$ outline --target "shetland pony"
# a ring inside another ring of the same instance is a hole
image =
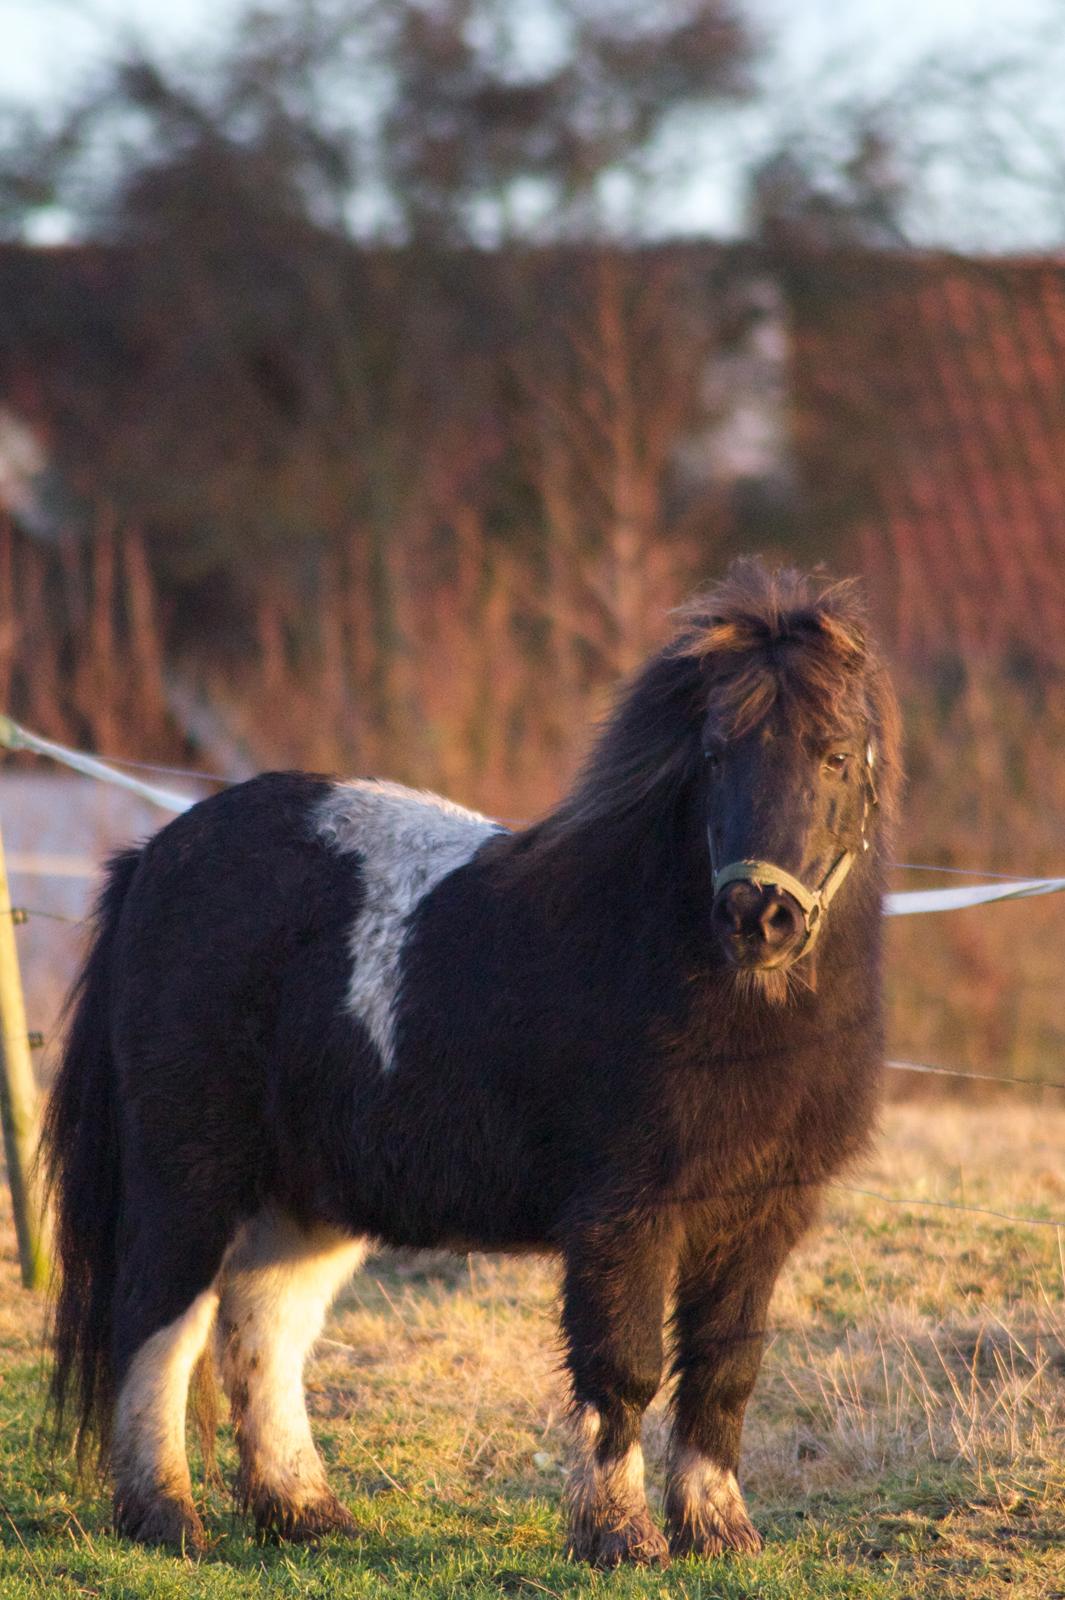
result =
[[[625,689],[573,791],[545,821],[515,833],[445,800],[388,782],[269,773],[208,798],[111,863],[47,1118],[46,1141],[62,1273],[55,1314],[54,1404],[111,1463],[116,1529],[135,1539],[198,1548],[203,1540],[184,1447],[189,1377],[212,1343],[233,1416],[240,1463],[235,1495],[261,1530],[299,1539],[355,1526],[330,1488],[305,1415],[302,1367],[333,1297],[373,1245],[554,1252],[562,1262],[562,1331],[572,1391],[577,1456],[567,1486],[569,1552],[601,1566],[760,1548],[737,1481],[742,1419],[760,1364],[767,1306],[780,1266],[813,1216],[821,1186],[861,1148],[871,1125],[881,1056],[880,943],[886,828],[897,784],[896,708],[852,588],[746,562],[683,614],[679,635]],[[663,1380],[666,1323],[674,1388],[663,1536],[645,1499],[640,1420]]]

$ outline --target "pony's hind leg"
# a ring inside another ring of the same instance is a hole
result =
[[[181,1314],[156,1330],[139,1345],[125,1369],[116,1402],[112,1456],[114,1480],[114,1519],[117,1532],[147,1543],[162,1543],[192,1550],[204,1547],[203,1527],[194,1505],[185,1443],[187,1398],[191,1373],[208,1340],[218,1304],[218,1294],[212,1286],[198,1294]]]
[[[328,1487],[324,1466],[313,1442],[305,1406],[303,1379],[304,1363],[335,1294],[360,1265],[366,1251],[365,1242],[323,1226],[305,1230],[283,1214],[267,1208],[248,1223],[227,1258],[223,1272],[218,1327],[220,1366],[232,1409],[240,1457],[236,1495],[242,1507],[251,1511],[260,1530],[299,1540],[332,1531],[352,1532],[353,1520]]]

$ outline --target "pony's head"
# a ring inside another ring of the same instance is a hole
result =
[[[897,713],[889,684],[871,649],[855,587],[745,561],[736,564],[719,587],[686,610],[686,628],[673,650],[700,665],[702,790],[714,933],[729,964],[750,976],[768,998],[784,997],[786,970],[811,958],[837,894],[882,835],[880,808],[892,805],[897,785]]]
[[[864,882],[867,905],[876,906],[885,839],[898,787],[898,713],[890,683],[872,647],[856,585],[747,560],[735,562],[721,584],[682,610],[680,632],[628,684],[571,794],[552,815],[515,842],[514,870],[541,879],[547,891],[564,897],[568,880],[583,882],[589,872],[641,876],[638,894],[654,894],[654,873],[675,885],[683,873],[685,898],[697,904],[718,950],[748,992],[770,1000],[785,999],[797,983],[812,986],[818,945],[847,899],[856,904]]]

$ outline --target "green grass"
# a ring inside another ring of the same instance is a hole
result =
[[[361,1538],[306,1548],[256,1545],[217,1486],[204,1492],[210,1550],[195,1562],[132,1547],[109,1534],[106,1497],[98,1485],[78,1485],[70,1462],[35,1449],[43,1383],[39,1304],[18,1288],[10,1232],[6,1231],[0,1318],[0,1594],[5,1597],[239,1597],[259,1595],[330,1597],[665,1596],[691,1600],[903,1600],[907,1597],[1037,1600],[1065,1597],[1065,1268],[1058,1233],[945,1211],[893,1206],[835,1189],[821,1224],[789,1265],[772,1307],[772,1340],[747,1425],[743,1480],[767,1549],[757,1561],[682,1562],[665,1573],[594,1574],[564,1560],[559,1509],[565,1471],[564,1393],[554,1337],[555,1273],[546,1262],[427,1256],[373,1259],[338,1304],[310,1370],[310,1407],[334,1485],[359,1519]],[[855,1182],[906,1197],[950,1199],[1043,1216],[1065,1216],[1065,1111],[935,1103],[889,1107],[881,1150]],[[656,1491],[667,1421],[662,1402],[649,1415],[645,1437]],[[232,1472],[231,1441],[222,1433],[221,1469]]]

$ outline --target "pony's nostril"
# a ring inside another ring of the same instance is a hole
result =
[[[742,916],[733,898],[726,893],[715,900],[712,911],[712,918],[721,933],[727,935],[735,935],[741,933],[742,923]]]
[[[717,898],[713,908],[714,918],[722,932],[729,935],[742,937],[751,933],[756,922],[762,894],[754,884],[741,880],[727,886]]]
[[[798,908],[790,897],[785,892],[777,890],[767,890],[759,919],[760,931],[767,944],[778,948],[791,940],[798,934],[800,923]]]

